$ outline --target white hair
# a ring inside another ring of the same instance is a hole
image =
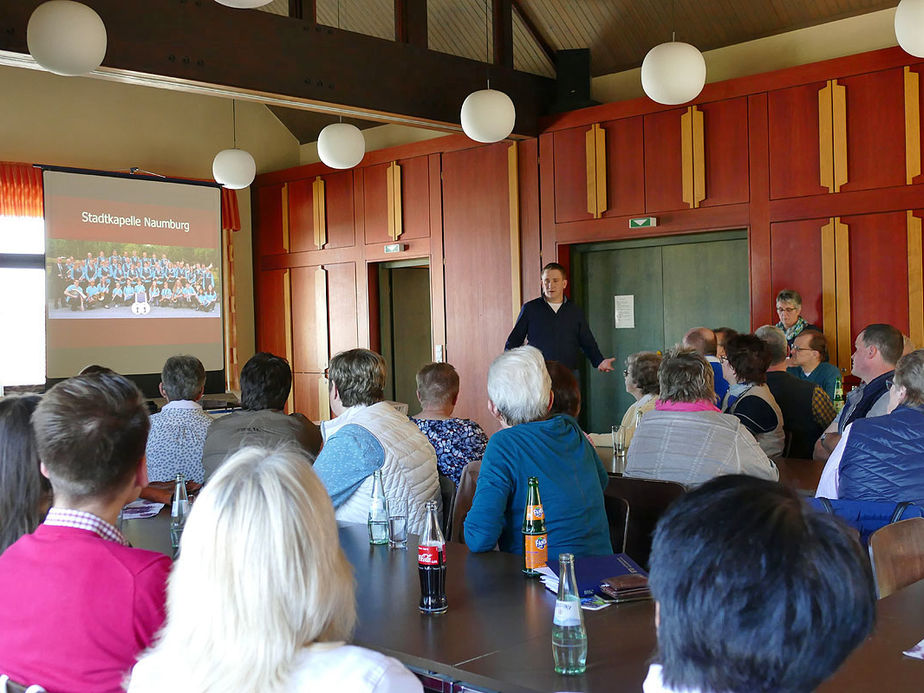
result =
[[[487,385],[489,398],[509,426],[545,418],[549,408],[551,389],[551,380],[542,354],[536,347],[522,346],[505,352],[496,358],[490,366]]]
[[[151,653],[175,671],[189,691],[240,691],[283,691],[300,650],[315,641],[347,640],[356,621],[352,568],[341,551],[332,503],[306,456],[289,448],[275,451],[249,446],[231,456],[204,488],[194,504],[181,541],[181,551],[168,583],[166,623]]]

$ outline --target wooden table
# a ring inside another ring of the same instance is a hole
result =
[[[814,495],[826,462],[796,458],[779,458],[775,461],[780,473],[780,482],[801,491]]]

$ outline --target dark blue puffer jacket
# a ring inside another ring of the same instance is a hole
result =
[[[917,504],[924,502],[924,409],[914,406],[900,405],[890,415],[854,420],[840,464],[838,494],[840,498],[857,500],[898,502],[911,501]]]

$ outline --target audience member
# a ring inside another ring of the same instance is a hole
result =
[[[451,364],[444,363],[431,363],[420,369],[416,376],[417,396],[423,410],[411,419],[426,436],[436,451],[438,472],[451,479],[458,486],[464,466],[473,462],[480,462],[488,440],[481,426],[473,420],[452,417],[459,392],[459,375]]]
[[[324,446],[315,463],[315,469],[330,494],[339,522],[365,523],[368,518],[374,471],[381,469],[386,496],[405,497],[408,502],[408,532],[422,534],[426,521],[426,501],[441,499],[435,450],[423,433],[388,402],[383,401],[386,375],[385,362],[381,355],[366,349],[354,349],[335,354],[329,366],[331,412],[337,417],[322,424]]]
[[[552,398],[551,406],[548,412],[549,417],[561,414],[565,414],[577,419],[581,409],[581,395],[579,383],[573,371],[557,361],[546,359],[545,364],[551,380]]]
[[[523,554],[522,525],[526,502],[528,477],[537,477],[548,533],[548,558],[555,561],[559,553],[569,552],[578,556],[612,554],[603,495],[609,478],[597,454],[573,417],[563,414],[546,419],[552,400],[551,381],[541,352],[534,347],[524,346],[507,351],[493,361],[488,374],[488,407],[502,428],[491,437],[484,455],[473,502],[464,524],[464,536],[469,549],[476,552],[489,551],[497,544],[502,551]]]
[[[40,474],[34,434],[30,418],[41,398],[36,395],[0,397],[0,554],[22,535],[33,532],[40,523],[50,502],[50,487],[46,478]]]
[[[759,691],[807,692],[815,690],[872,631],[877,600],[869,562],[856,539],[832,516],[811,511],[793,490],[782,485],[741,476],[727,476],[712,481],[676,500],[656,525],[650,560],[650,587],[656,603],[658,654],[643,685],[643,693],[753,693]]]
[[[635,432],[637,416],[640,411],[643,416],[654,409],[660,387],[658,380],[658,371],[662,358],[659,352],[636,352],[627,358],[626,367],[624,371],[626,392],[633,396],[636,401],[628,407],[620,424],[625,431],[625,443],[628,447]]]
[[[164,588],[172,561],[165,555],[129,547],[115,525],[122,506],[136,497],[147,481],[144,454],[149,422],[143,399],[135,385],[120,375],[101,373],[68,379],[52,387],[43,397],[32,417],[42,472],[50,478],[55,500],[43,523],[31,534],[24,535],[0,556],[0,612],[4,615],[0,634],[0,670],[15,681],[41,685],[49,691],[121,691],[123,679],[141,651],[149,645],[164,619]]]
[[[755,335],[741,334],[730,338],[726,343],[729,390],[723,402],[723,412],[736,415],[756,439],[759,445],[769,457],[781,456],[785,441],[782,412],[766,383],[767,377],[766,373],[771,361],[771,355],[765,343]]]
[[[801,316],[802,308],[802,298],[798,291],[785,289],[778,293],[776,300],[776,308],[780,321],[776,326],[783,330],[789,346],[792,346],[794,339],[805,330],[809,329],[819,331],[818,327],[809,323]]]
[[[839,368],[828,362],[827,340],[821,332],[814,330],[806,330],[794,339],[791,349],[790,362],[791,366],[787,369],[790,374],[813,383],[822,387],[829,398],[833,401],[838,383],[842,380]]]
[[[396,660],[368,649],[343,644],[350,636],[355,620],[353,571],[341,550],[332,506],[308,459],[295,450],[274,451],[247,447],[234,454],[215,475],[197,499],[182,536],[181,549],[168,589],[167,622],[156,645],[133,667],[129,693],[257,691],[301,692],[329,690],[406,693],[423,691],[420,682]]]
[[[203,465],[206,482],[229,455],[246,445],[259,445],[269,447],[294,444],[314,458],[322,447],[321,434],[317,426],[300,413],[286,415],[283,411],[291,389],[292,379],[291,368],[284,358],[265,352],[259,352],[249,359],[242,369],[240,376],[242,410],[216,419],[209,427],[203,450]]]
[[[202,462],[204,442],[213,418],[204,412],[199,402],[203,396],[206,374],[203,364],[194,356],[181,355],[171,357],[166,361],[161,374],[160,392],[167,402],[160,412],[151,416],[151,427],[146,449],[149,481],[169,481],[174,479],[179,472],[187,479],[200,484],[204,482],[204,471]]]
[[[811,459],[815,441],[836,416],[836,411],[831,400],[821,387],[811,382],[796,377],[786,372],[787,345],[784,333],[775,326],[765,325],[757,329],[755,335],[763,340],[769,351],[772,360],[766,374],[766,383],[783,416],[784,432],[791,436],[787,457]]]
[[[888,415],[858,419],[848,425],[836,448],[828,459],[817,488],[816,496],[856,500],[897,502],[910,501],[920,505],[924,504],[924,350],[918,350],[901,358],[896,366],[889,393]]]
[[[721,413],[714,403],[715,395],[712,384],[713,370],[703,356],[692,349],[676,348],[665,355],[659,369],[660,395],[654,410],[645,415],[643,424],[636,432],[627,454],[626,476],[674,481],[688,485],[697,485],[724,474],[743,474],[777,480],[778,470],[737,417]]]
[[[889,324],[871,324],[864,328],[855,339],[855,351],[852,357],[852,374],[861,379],[861,385],[854,388],[847,394],[845,406],[836,420],[832,422],[816,443],[814,451],[814,459],[822,461],[827,459],[838,443],[847,425],[860,418],[881,416],[887,413],[889,402],[887,382],[891,377],[896,363],[901,356],[903,348],[903,339],[899,330]]]
[[[739,333],[731,327],[718,327],[713,330],[716,338],[716,355],[720,360],[726,357],[725,344],[728,338]]]
[[[729,388],[729,383],[723,375],[722,362],[717,356],[717,342],[715,332],[705,327],[697,327],[688,331],[683,339],[682,345],[687,348],[692,348],[705,357],[712,367],[714,374],[714,386],[717,404],[722,402]]]
[[[903,334],[903,346],[902,357],[916,350],[916,346],[915,345],[909,336]]]

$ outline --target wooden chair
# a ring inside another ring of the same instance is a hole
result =
[[[875,579],[880,599],[924,578],[924,518],[912,518],[887,525],[876,531],[870,536],[869,549]]]
[[[653,532],[658,520],[671,502],[685,493],[686,489],[682,484],[676,482],[644,479],[611,475],[603,496],[623,499],[628,505],[628,519],[625,532],[624,551],[640,565],[647,567]]]
[[[451,512],[450,533],[446,536],[450,541],[464,543],[464,520],[471,507],[480,471],[481,459],[469,463],[464,467],[460,478],[460,482],[457,488]]]
[[[608,495],[604,495],[605,509],[609,526],[611,545],[614,553],[624,553],[626,549],[627,532],[629,524],[629,514],[630,510],[628,502],[624,498]]]
[[[450,478],[440,474],[439,477],[440,490],[442,505],[442,514],[440,518],[441,529],[445,537],[449,537],[451,532],[452,520],[452,510],[456,494],[456,487],[454,482]]]

